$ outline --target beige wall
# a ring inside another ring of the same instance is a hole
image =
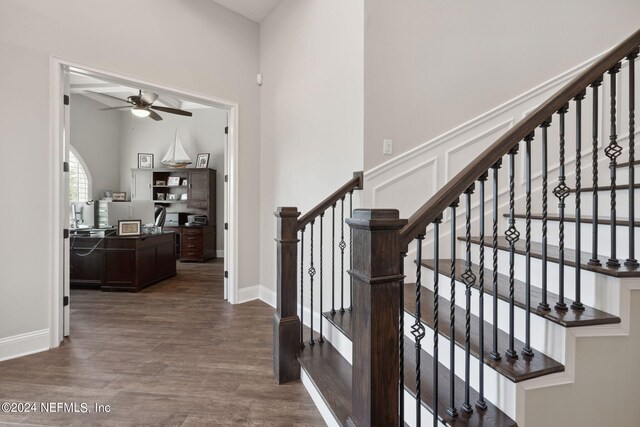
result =
[[[0,248],[0,339],[49,327],[49,292],[52,280],[50,270],[52,253],[49,189],[49,182],[54,173],[50,169],[51,133],[50,104],[51,56],[57,57],[156,83],[238,102],[239,106],[239,278],[240,287],[258,283],[259,222],[256,213],[259,209],[260,133],[259,89],[255,83],[259,60],[259,25],[207,0],[143,0],[131,1],[63,0],[54,2],[46,0],[1,0],[0,5],[0,94],[0,126],[1,134],[0,155],[8,160],[0,172],[2,181],[22,184],[12,190],[12,205],[21,209],[0,209],[0,223],[4,225]],[[141,33],[134,28],[140,24],[144,29]]]
[[[459,2],[412,0],[393,2],[386,0],[365,0],[365,74],[364,165],[367,170],[431,139],[491,109],[604,51],[639,28],[640,3],[636,0],[604,1],[600,0],[526,1],[489,0],[480,2],[464,1]],[[393,156],[382,154],[383,139],[393,139]]]
[[[353,176],[352,171],[362,170],[363,138],[363,1],[323,0],[284,0],[261,25],[261,71],[265,79],[261,89],[261,126],[262,162],[260,191],[261,197],[261,248],[260,252],[261,284],[275,291],[275,219],[273,212],[277,206],[296,206],[304,213]]]

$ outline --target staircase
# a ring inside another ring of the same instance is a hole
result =
[[[540,425],[640,425],[629,406],[640,401],[640,370],[634,363],[640,353],[640,332],[631,326],[640,323],[640,268],[636,259],[640,246],[640,221],[636,209],[640,186],[635,179],[635,100],[637,96],[635,64],[640,44],[640,30],[607,53],[505,133],[405,221],[392,209],[353,209],[353,194],[365,185],[362,173],[355,173],[353,178],[304,216],[295,208],[279,208],[276,215],[278,222],[278,303],[274,321],[274,374],[279,384],[302,379],[329,425],[348,426],[432,425],[491,426]],[[595,342],[607,347],[603,358],[601,349],[583,350]]]

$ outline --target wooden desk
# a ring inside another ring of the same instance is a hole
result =
[[[155,235],[147,235],[136,237],[108,237],[72,236],[70,243],[70,285],[78,287],[99,287],[103,291],[123,291],[136,292],[145,287],[176,275],[175,241],[176,237],[175,233],[168,232]]]

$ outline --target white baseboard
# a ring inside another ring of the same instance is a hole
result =
[[[224,250],[217,250],[216,253],[217,258],[224,258]]]
[[[50,346],[50,340],[49,329],[35,331],[12,336],[0,339],[0,361],[11,359],[43,351],[49,350]]]
[[[258,299],[273,307],[276,307],[276,293],[272,290],[263,285],[256,285],[248,287],[238,289],[238,303],[242,303]]]

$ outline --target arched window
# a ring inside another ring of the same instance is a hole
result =
[[[69,200],[71,203],[78,202],[86,202],[92,199],[91,177],[85,162],[73,147],[70,147],[69,158]]]

